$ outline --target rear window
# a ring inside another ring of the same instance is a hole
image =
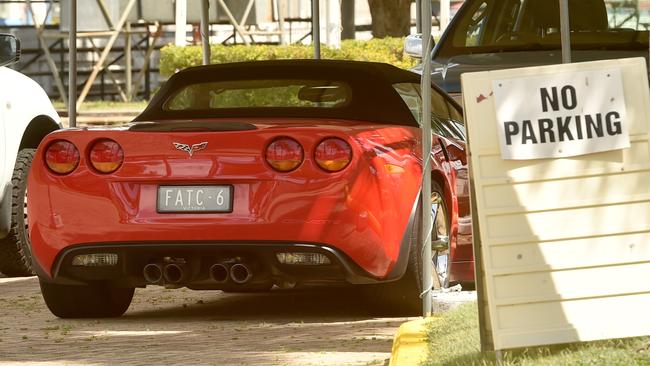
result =
[[[338,81],[308,80],[241,80],[199,83],[187,85],[169,97],[162,107],[165,111],[210,110],[242,108],[338,108],[347,105],[351,99],[351,88],[345,83]]]

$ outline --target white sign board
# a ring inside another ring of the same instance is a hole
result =
[[[567,72],[550,75],[500,79],[493,81],[493,86],[498,123],[502,159],[533,159],[575,156],[630,147],[621,75],[618,67],[604,70]]]
[[[650,335],[650,190],[650,95],[644,58],[636,58],[464,74],[462,79],[473,195],[474,240],[482,262],[484,288],[480,295],[487,300],[486,313],[495,349],[505,349],[548,344]],[[596,116],[601,113],[602,136],[596,136],[598,128],[592,127],[592,139],[588,138],[589,127],[583,127],[581,141],[577,130],[567,129],[573,134],[574,140],[566,138],[569,132],[555,132],[555,143],[550,142],[550,132],[546,132],[547,146],[533,124],[538,144],[522,143],[522,135],[512,136],[512,151],[503,157],[504,120],[522,121],[571,116]],[[540,97],[540,88],[548,89],[546,112]],[[607,114],[616,111],[620,127],[612,118],[608,133]],[[511,160],[510,157],[525,158],[545,156],[552,157],[533,160]],[[575,87],[575,100],[570,90],[561,90],[568,85]],[[558,134],[564,133],[565,141],[560,141]],[[568,156],[573,154],[594,152],[587,155]],[[506,92],[497,92],[500,83]]]

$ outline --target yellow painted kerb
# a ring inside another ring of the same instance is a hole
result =
[[[407,322],[401,325],[394,339],[389,366],[416,366],[426,359],[428,346],[425,324],[433,320],[433,318],[425,318]]]

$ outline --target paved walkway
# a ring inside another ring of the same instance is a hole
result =
[[[377,318],[368,313],[359,296],[352,291],[342,289],[311,291],[276,292],[261,294],[225,294],[219,291],[166,290],[158,287],[137,290],[132,306],[123,318],[103,320],[61,320],[50,314],[41,297],[37,280],[32,278],[24,280],[0,279],[0,365],[12,364],[41,366],[58,364],[81,365],[138,364],[145,365],[180,364],[249,365],[383,365],[390,356],[392,338],[399,325],[407,318]]]
[[[134,301],[124,317],[114,319],[92,320],[62,320],[51,315],[43,302],[37,280],[33,278],[20,279],[0,278],[0,365],[175,365],[296,365],[385,365],[390,355],[393,337],[398,327],[410,318],[380,318],[370,312],[359,292],[353,289],[324,289],[304,291],[277,291],[254,294],[228,294],[218,291],[166,290],[158,286],[136,290]],[[475,299],[474,293],[438,294],[439,309],[443,310],[458,303]]]

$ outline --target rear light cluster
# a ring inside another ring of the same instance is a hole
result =
[[[298,168],[304,160],[304,150],[300,144],[293,139],[286,137],[275,139],[267,148],[265,154],[266,161],[275,170],[281,172],[289,172]],[[314,151],[314,160],[319,167],[327,172],[339,172],[349,165],[352,159],[352,150],[349,144],[345,141],[339,138],[332,137],[324,140],[319,143]]]
[[[337,138],[328,138],[321,142],[317,147],[315,151],[315,162],[323,169],[330,172],[335,172],[343,170],[350,162],[352,157],[352,153],[350,145],[346,142]]]
[[[91,166],[99,173],[108,174],[115,172],[121,166],[124,159],[124,153],[122,148],[117,142],[107,139],[100,139],[91,144],[88,154],[88,160]],[[45,162],[49,169],[54,173],[64,175],[71,173],[76,169],[80,161],[80,153],[77,147],[71,142],[64,140],[58,140],[51,143],[47,148],[45,152]]]
[[[304,152],[302,147],[299,143],[292,139],[286,138],[281,138],[274,141],[267,147],[266,154],[266,161],[276,170],[282,172],[288,172],[297,168],[302,162],[304,158]]]
[[[61,140],[60,141],[56,141],[49,145],[46,151],[45,156],[46,164],[52,172],[59,174],[68,174],[75,170],[79,163],[80,159],[80,154],[75,145],[67,141]]]
[[[95,142],[90,150],[89,159],[92,165],[98,172],[106,174],[116,171],[122,164],[124,158],[124,154],[122,148],[117,142],[107,139],[103,139]]]

